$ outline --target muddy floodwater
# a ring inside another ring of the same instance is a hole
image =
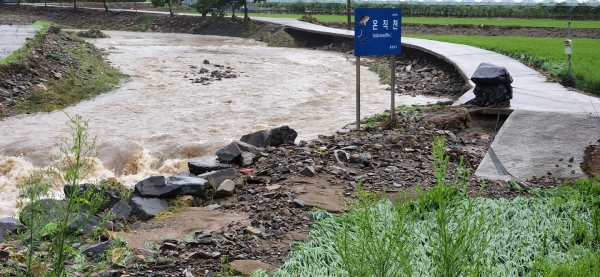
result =
[[[106,49],[110,62],[132,78],[115,91],[65,109],[71,115],[79,114],[89,122],[89,132],[97,137],[99,161],[90,179],[114,177],[131,186],[141,179],[158,174],[167,175],[187,170],[187,160],[214,159],[216,150],[247,133],[287,125],[299,133],[297,141],[315,138],[319,134],[330,134],[355,119],[355,72],[354,59],[339,53],[297,49],[266,47],[264,43],[247,39],[213,36],[123,32],[106,32],[111,38],[89,40],[98,47]],[[47,163],[49,155],[57,150],[55,146],[60,137],[68,136],[70,132],[66,124],[67,116],[59,111],[12,117],[0,122],[0,216],[10,215],[15,209],[16,185],[27,179],[32,171]],[[363,67],[361,77],[361,115],[369,115],[382,112],[389,106],[390,96],[375,74]],[[232,72],[240,76],[204,85],[190,81],[203,75],[197,73],[203,66],[211,71],[219,69],[214,64],[232,67]],[[210,61],[211,65],[203,65],[204,60]]]
[[[24,45],[27,39],[33,37],[37,31],[41,29],[41,26],[33,26],[11,25],[0,25],[0,59],[5,58]]]

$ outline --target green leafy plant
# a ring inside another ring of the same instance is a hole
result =
[[[91,234],[95,233],[86,226],[92,217],[106,200],[102,191],[98,191],[93,185],[81,186],[80,184],[88,175],[94,165],[94,159],[97,155],[95,140],[87,132],[88,122],[83,120],[79,115],[71,116],[67,114],[68,119],[67,123],[71,129],[71,137],[61,139],[57,145],[59,152],[51,158],[52,164],[40,172],[32,175],[27,183],[20,186],[20,201],[30,203],[20,210],[20,219],[28,227],[26,231],[21,233],[21,239],[25,247],[25,262],[27,266],[24,272],[19,269],[14,272],[18,275],[31,276],[68,276],[68,271],[65,262],[69,256],[76,258],[80,254],[69,245],[69,241],[82,233],[86,227]],[[55,190],[64,187],[66,201],[56,200]],[[102,229],[107,220],[100,220],[96,227]],[[50,243],[43,243],[45,238],[49,238]],[[40,254],[44,252],[51,253],[50,255]]]

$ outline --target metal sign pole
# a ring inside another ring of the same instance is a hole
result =
[[[356,57],[356,131],[360,130],[360,56],[392,55],[391,60],[391,70],[392,78],[391,83],[392,87],[391,92],[391,116],[395,116],[395,55],[401,54],[401,28],[402,10],[398,8],[356,8],[354,11],[354,54]]]
[[[360,56],[356,56],[356,131],[360,131]]]
[[[568,75],[571,76],[571,55],[568,55]],[[571,37],[571,23],[569,20],[568,25],[568,38],[570,41]]]
[[[391,70],[391,101],[390,116],[393,118],[395,115],[395,87],[396,89],[395,82],[395,75],[396,75],[395,71],[396,67],[395,62],[395,55],[391,55],[391,62],[390,66]]]
[[[351,1],[349,0],[347,0],[347,12],[346,10],[347,16],[347,30],[351,30]]]

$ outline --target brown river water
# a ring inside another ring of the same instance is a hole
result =
[[[216,150],[247,133],[287,125],[296,130],[299,135],[296,141],[316,138],[318,134],[331,134],[343,126],[355,120],[355,74],[354,57],[338,53],[301,49],[267,47],[264,43],[248,39],[180,34],[117,32],[107,32],[111,38],[89,40],[97,46],[107,50],[109,60],[124,73],[131,76],[131,80],[121,85],[117,90],[65,109],[68,114],[78,114],[89,121],[89,133],[96,136],[99,155],[96,167],[88,178],[92,181],[113,176],[129,186],[151,175],[168,175],[187,170],[187,160],[214,159]],[[0,216],[9,216],[16,210],[17,184],[26,180],[31,172],[48,163],[48,156],[57,151],[56,144],[60,137],[70,136],[70,130],[66,124],[67,116],[62,112],[53,112],[11,117],[0,122]],[[361,116],[383,112],[389,106],[390,93],[374,73],[363,67],[361,71]],[[191,82],[189,78],[199,77],[198,70],[203,67],[215,71],[214,64],[232,67],[238,78],[225,79],[206,85]],[[213,65],[202,65],[205,58]]]

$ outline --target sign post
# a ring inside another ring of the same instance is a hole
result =
[[[391,55],[391,98],[391,116],[395,116],[395,55],[401,54],[401,17],[402,11],[398,8],[355,8],[355,18],[354,53],[356,60],[356,74],[357,78],[356,85],[357,108],[356,113],[356,130],[360,130],[360,56]]]

